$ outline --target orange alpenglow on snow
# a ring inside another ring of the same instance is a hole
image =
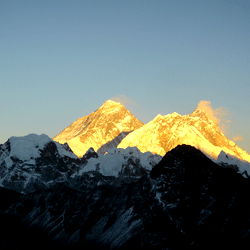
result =
[[[99,108],[97,110],[86,116],[81,118],[74,122],[55,137],[54,136],[53,140],[63,143],[67,142],[70,147],[75,154],[79,157],[83,156],[87,150],[91,147],[97,152],[102,154],[106,153],[108,149],[116,147],[124,137],[125,137],[131,132],[145,125],[140,121],[127,110],[124,106],[119,103],[114,101],[108,100]]]
[[[221,127],[222,123],[220,118],[224,111],[220,108],[215,110],[211,109],[210,102],[205,101],[201,101],[194,112],[189,115],[182,116],[177,113],[162,116],[159,114],[151,121],[145,125],[129,112],[123,105],[118,102],[107,100],[100,108],[88,115],[73,122],[70,126],[65,129],[53,139],[61,143],[67,142],[75,154],[80,157],[91,147],[100,154],[104,154],[111,148],[119,148],[136,147],[142,152],[149,152],[163,156],[169,151],[178,145],[185,144],[193,146],[202,151],[202,152],[216,160],[221,151],[244,160],[250,162],[250,155],[239,147],[232,141],[227,138],[224,134]]]
[[[200,150],[207,155],[215,159],[217,159],[222,150],[226,153],[230,154],[244,160],[250,161],[250,155],[239,147],[232,141],[231,141],[222,133],[216,120],[212,119],[203,111],[197,108],[192,114],[182,116],[176,113],[164,116],[158,115],[151,121],[130,134],[119,144],[119,148],[133,147],[136,146],[142,152],[149,151],[163,156],[167,152],[174,148],[178,145],[185,144],[193,146]]]

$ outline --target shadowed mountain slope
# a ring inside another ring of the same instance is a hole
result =
[[[130,249],[134,246],[138,249],[189,249],[196,250],[214,246],[226,248],[230,247],[241,249],[248,245],[250,238],[249,180],[243,177],[234,170],[229,168],[224,168],[216,164],[194,147],[187,145],[179,145],[165,155],[161,161],[152,170],[150,175],[146,173],[136,180],[127,181],[128,179],[112,177],[111,179],[96,173],[96,177],[89,174],[82,184],[86,186],[80,192],[59,183],[52,188],[36,191],[29,194],[14,198],[12,205],[2,211],[1,218],[1,229],[6,226],[6,221],[11,221],[14,229],[16,223],[19,229],[22,224],[22,230],[12,232],[11,238],[18,237],[21,241],[13,243],[4,239],[0,243],[7,248],[14,244],[18,247],[25,246],[25,242],[30,236],[28,232],[36,231],[41,234],[35,234],[37,242],[50,242],[66,249]],[[100,184],[102,178],[107,179]]]

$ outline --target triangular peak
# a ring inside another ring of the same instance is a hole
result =
[[[166,115],[163,115],[159,114],[150,122],[154,122],[160,120],[167,119],[168,118],[181,117],[181,115],[176,112],[174,112],[174,113]]]
[[[217,127],[218,126],[218,122],[217,118],[213,115],[207,113],[203,110],[201,109],[197,109],[188,116],[193,117],[197,117],[202,119],[206,121],[206,122],[210,121],[208,122],[213,122],[213,125],[214,123]]]
[[[189,115],[193,116],[197,116],[206,115],[207,116],[206,112],[201,109],[194,109],[196,110]]]
[[[100,107],[109,106],[121,106],[123,105],[119,102],[117,102],[112,100],[108,100]]]

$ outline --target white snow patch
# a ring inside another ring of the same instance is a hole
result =
[[[113,148],[108,150],[107,154],[101,155],[97,158],[90,158],[86,166],[77,173],[77,175],[82,175],[82,173],[92,171],[98,171],[105,176],[113,176],[118,177],[118,176],[122,169],[123,165],[127,165],[132,169],[134,165],[128,164],[129,159],[131,159],[135,162],[140,159],[140,165],[147,170],[151,170],[153,166],[157,164],[162,158],[161,156],[155,154],[155,155],[150,152],[143,153],[138,150],[139,149],[135,147],[131,148],[129,147],[125,149],[119,148]]]
[[[44,134],[40,135],[34,134],[29,134],[29,135],[21,137],[12,137],[9,139],[10,145],[10,153],[8,154],[6,153],[2,154],[0,161],[0,165],[4,160],[8,169],[12,164],[13,166],[13,162],[10,157],[14,157],[26,163],[26,164],[35,165],[35,159],[39,157],[40,157],[40,150],[43,150],[46,144],[50,142],[54,142],[56,144],[59,155],[64,156],[66,156],[77,159],[77,157],[74,153],[67,151],[64,147],[64,146],[59,143],[54,141],[46,135]],[[24,166],[25,169],[29,168],[29,166]]]
[[[51,141],[51,140],[47,135],[43,134],[39,136],[40,135],[33,134],[29,134],[29,135],[22,137],[12,137],[9,139],[10,143],[11,153],[10,151],[10,156],[14,156],[18,158],[23,161],[28,160],[32,158],[36,158],[40,156],[39,149],[43,149],[45,145]]]
[[[97,167],[99,163],[99,159],[95,158],[90,158],[87,165],[82,169],[79,171],[79,175],[80,175],[84,172],[95,171],[97,170]]]
[[[222,163],[226,163],[232,165],[237,165],[241,174],[244,174],[245,171],[250,177],[250,163],[247,161],[241,159],[236,156],[226,153],[222,150],[218,156],[218,158],[217,160],[213,160],[218,164]],[[246,177],[244,175],[242,176]]]
[[[78,158],[75,154],[71,152],[66,150],[61,144],[55,141],[52,141],[56,144],[58,152],[61,156],[67,156],[71,158],[77,159]]]
[[[6,167],[9,168],[11,166],[12,166],[13,163],[11,159],[9,158],[11,157],[6,157],[8,158],[5,158]]]
[[[24,161],[24,160],[28,160],[36,158],[40,156],[40,154],[39,150],[40,150],[44,149],[45,145],[51,142],[54,142],[57,147],[58,153],[62,156],[66,156],[77,159],[77,156],[73,153],[65,149],[64,146],[57,142],[52,140],[51,138],[44,134],[40,135],[34,134],[29,134],[29,135],[21,137],[11,137],[10,140],[11,153],[10,156],[14,156]]]

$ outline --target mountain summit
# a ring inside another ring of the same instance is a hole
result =
[[[230,155],[246,161],[250,162],[250,155],[239,147],[232,141],[231,141],[222,133],[216,120],[211,117],[207,113],[200,109],[196,109],[193,113],[183,116],[175,112],[164,116],[159,114],[151,121],[145,125],[130,113],[124,106],[117,102],[108,100],[98,109],[89,115],[79,119],[65,129],[53,139],[58,142],[64,144],[66,141],[75,154],[80,158],[91,147],[100,154],[105,154],[111,148],[119,148],[136,147],[142,152],[149,152],[163,156],[167,152],[179,145],[185,144],[193,146],[200,150],[208,156],[220,162],[222,150],[226,155]]]
[[[141,152],[145,152],[149,151],[163,156],[167,152],[174,148],[178,145],[185,144],[193,146],[199,149],[207,155],[215,159],[217,159],[222,150],[226,153],[248,161],[250,163],[250,155],[239,147],[232,141],[229,140],[221,131],[216,121],[212,119],[203,111],[197,108],[194,112],[189,115],[182,116],[177,113],[170,114],[164,116],[158,115],[151,121],[142,127],[128,135],[119,145],[118,148],[134,147],[136,146]]]
[[[70,147],[75,154],[80,158],[91,146],[96,152],[101,154],[105,154],[108,150],[108,149],[116,147],[121,141],[124,138],[131,132],[145,125],[134,116],[121,104],[117,102],[111,100],[107,100],[102,106],[95,111],[88,115],[79,119],[66,128],[52,139],[60,143],[64,143],[67,142]]]

